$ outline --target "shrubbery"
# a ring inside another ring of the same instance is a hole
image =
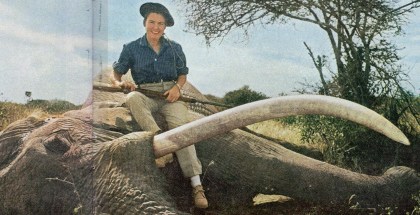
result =
[[[40,109],[45,112],[54,114],[63,113],[69,110],[73,110],[78,108],[79,107],[67,101],[59,100],[32,100],[26,104],[27,107],[33,109]]]
[[[241,88],[237,90],[231,91],[225,94],[224,98],[223,96],[223,101],[227,104],[234,105],[232,106],[237,106],[248,103],[268,98],[267,96],[260,92],[255,91],[250,89],[249,86],[246,85]]]
[[[404,146],[391,140],[383,135],[352,122],[332,117],[324,116],[306,116],[290,117],[283,120],[285,122],[293,125],[297,125],[301,130],[302,140],[308,143],[321,143],[324,145],[323,150],[324,160],[330,163],[357,171],[369,173],[380,173],[386,168],[397,165],[404,165],[416,168],[415,163],[419,162],[418,157],[413,155],[420,153],[420,131],[418,121],[418,115],[420,106],[416,105],[419,99],[413,97],[411,103],[413,108],[418,108],[415,110],[411,110],[397,106],[388,105],[399,101],[395,99],[388,99],[389,102],[385,102],[375,109],[379,113],[383,115],[401,129],[413,145],[409,147]]]
[[[374,174],[382,173],[383,168],[394,164],[398,161],[399,155],[396,149],[400,146],[394,143],[386,137],[376,132],[355,123],[342,119],[326,116],[310,115],[312,116],[301,116],[295,117],[293,125],[297,125],[301,130],[302,141],[312,144],[323,144],[322,151],[324,160],[329,163],[356,171]]]
[[[408,94],[410,102],[403,101],[393,98],[381,98],[382,102],[376,105],[373,109],[384,116],[399,127],[408,137],[413,146],[407,147],[393,141],[383,135],[357,124],[349,121],[333,117],[313,115],[303,116],[289,117],[281,119],[281,121],[290,125],[297,126],[300,130],[302,141],[311,144],[322,145],[320,149],[323,154],[324,160],[335,165],[362,172],[376,174],[382,173],[385,168],[396,165],[404,165],[414,167],[413,164],[418,163],[418,158],[414,154],[420,153],[420,133],[418,121],[419,116],[415,114],[420,113],[420,98]],[[224,102],[235,105],[235,106],[267,98],[264,94],[251,90],[248,85],[239,89],[229,92],[223,97]],[[409,108],[403,104],[411,104]]]

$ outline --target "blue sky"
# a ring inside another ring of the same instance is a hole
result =
[[[145,1],[133,0],[97,0],[93,2],[101,5],[100,20],[98,13],[99,7],[92,8],[92,1],[82,0],[44,0],[41,5],[28,0],[0,0],[0,61],[1,65],[0,94],[0,101],[10,101],[22,103],[26,102],[25,91],[31,91],[33,99],[62,99],[78,104],[83,103],[90,92],[93,70],[110,67],[113,61],[117,60],[123,44],[136,39],[144,34],[144,30],[138,8]],[[330,55],[331,51],[324,35],[316,26],[297,22],[285,25],[256,26],[251,29],[248,39],[244,40],[240,32],[234,32],[219,43],[215,43],[210,47],[206,47],[204,38],[193,34],[184,32],[186,28],[181,5],[168,0],[160,2],[168,7],[175,19],[175,26],[166,30],[167,36],[181,44],[187,57],[187,64],[190,69],[188,80],[204,93],[222,96],[227,92],[248,85],[253,89],[269,96],[277,96],[280,92],[289,93],[294,89],[300,87],[299,82],[318,82],[319,78],[302,42],[307,42],[316,54]],[[420,94],[420,18],[415,14],[410,17],[411,23],[404,27],[407,36],[395,39],[398,45],[405,48],[400,53],[410,75],[410,80],[414,86],[408,88],[416,94]],[[100,25],[102,34],[96,33]]]

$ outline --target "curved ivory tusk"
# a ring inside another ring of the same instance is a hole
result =
[[[349,120],[365,126],[371,129],[383,134],[393,140],[406,145],[410,145],[409,141],[405,135],[395,126],[381,115],[359,104],[342,99],[328,96],[316,95],[297,95],[295,96],[287,96],[263,100],[246,104],[211,115],[189,123],[155,136],[153,145],[156,157],[160,157],[219,134],[225,133],[234,129],[270,119],[296,115],[307,115],[312,114],[333,116]]]

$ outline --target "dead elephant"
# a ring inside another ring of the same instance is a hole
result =
[[[418,173],[408,167],[393,167],[380,176],[371,176],[353,172],[298,154],[270,141],[235,128],[266,119],[298,114],[312,113],[332,115],[349,119],[365,125],[401,143],[408,144],[403,134],[390,123],[378,115],[355,104],[332,98],[308,96],[310,97],[292,97],[272,99],[243,106],[202,118],[180,127],[155,136],[147,132],[133,132],[136,128],[126,108],[104,105],[90,105],[78,111],[71,111],[58,118],[51,119],[34,116],[15,122],[3,131],[0,136],[0,214],[188,214],[189,210],[181,207],[179,201],[189,201],[184,197],[189,195],[188,189],[174,188],[174,184],[182,184],[176,175],[167,174],[177,165],[170,165],[162,170],[155,166],[155,155],[162,156],[187,145],[197,143],[197,152],[205,170],[205,180],[210,207],[222,211],[228,207],[231,213],[242,204],[251,204],[252,199],[257,193],[286,195],[296,200],[323,205],[338,205],[347,203],[350,198],[365,206],[392,205],[403,205],[412,195],[420,190],[420,178]]]

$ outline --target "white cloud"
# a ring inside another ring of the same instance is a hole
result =
[[[10,21],[2,24],[0,31],[3,35],[3,37],[7,37],[13,40],[17,40],[23,42],[21,43],[29,44],[45,46],[52,46],[56,49],[59,49],[66,52],[71,52],[78,48],[83,48],[90,47],[92,41],[91,37],[86,37],[78,35],[56,34],[41,32],[26,27],[13,22],[14,21]]]
[[[90,36],[76,35],[71,35],[59,32],[54,33],[48,32],[42,32],[22,25],[11,20],[6,20],[0,28],[0,48],[2,51],[0,54],[0,64],[5,65],[0,69],[2,74],[5,79],[0,79],[1,91],[4,100],[10,100],[20,102],[24,102],[23,91],[32,91],[35,99],[67,99],[72,102],[77,103],[82,103],[88,95],[92,75],[90,71],[89,62],[90,58],[87,54],[86,50],[90,48],[92,43]],[[75,90],[73,86],[78,86],[79,90]]]

